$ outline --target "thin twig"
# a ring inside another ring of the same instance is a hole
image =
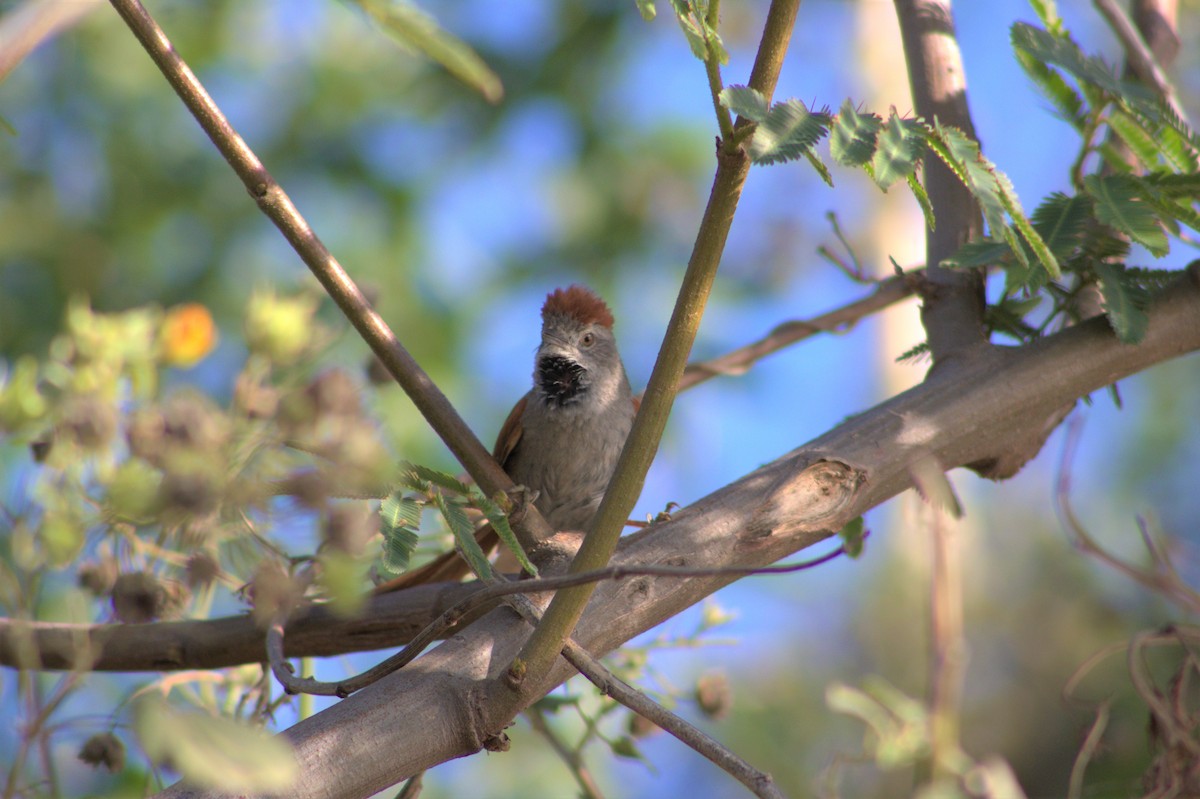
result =
[[[852,327],[860,320],[913,294],[915,283],[912,276],[921,274],[921,269],[881,280],[868,296],[811,319],[787,321],[777,326],[761,339],[713,359],[688,364],[679,383],[679,392],[688,389],[717,376],[743,374],[757,361],[788,346],[822,332],[842,332]]]
[[[603,794],[583,759],[581,752],[568,747],[551,727],[540,709],[535,704],[526,711],[531,727],[545,739],[567,766],[580,788],[581,794],[586,799],[603,799]]]
[[[1145,83],[1156,91],[1179,119],[1190,126],[1186,112],[1180,102],[1176,91],[1144,39],[1123,9],[1112,0],[1093,0],[1094,5],[1108,23],[1123,47],[1127,62],[1135,74]]]
[[[51,716],[74,690],[85,672],[81,671],[74,671],[61,678],[53,693],[41,707],[37,713],[21,731],[20,739],[4,789],[3,799],[11,799],[16,795],[18,778],[30,748]]]
[[[573,639],[568,637],[560,654],[603,693],[657,725],[731,775],[762,799],[783,799],[783,795],[769,774],[759,771],[719,742],[618,678]],[[510,597],[509,604],[531,625],[539,625],[542,614],[523,593]]]
[[[295,610],[295,604],[303,595],[315,577],[314,567],[310,564],[293,578],[293,586],[288,592],[288,597],[282,600],[269,622],[265,640],[267,659],[272,672],[289,693],[298,693],[290,688],[290,682],[293,678],[293,668],[286,658],[284,648],[284,628],[288,619]]]
[[[562,651],[563,657],[602,692],[662,728],[728,773],[748,788],[756,796],[766,799],[783,799],[784,796],[770,775],[755,768],[722,744],[696,727],[651,699],[616,676],[573,640],[568,640]]]
[[[1061,456],[1055,494],[1057,508],[1063,524],[1078,549],[1093,556],[1138,583],[1152,590],[1191,613],[1200,613],[1200,594],[1184,582],[1165,553],[1157,545],[1144,528],[1144,522],[1139,519],[1139,527],[1155,564],[1153,571],[1134,566],[1111,554],[1094,539],[1076,515],[1070,502],[1071,468],[1082,430],[1083,418],[1076,416],[1069,422]]]
[[[1084,741],[1074,761],[1070,775],[1067,799],[1081,799],[1083,791],[1083,781],[1087,766],[1095,755],[1107,726],[1110,713],[1109,702],[1103,702],[1097,709],[1096,717],[1089,729]]]
[[[966,645],[963,633],[963,612],[961,543],[950,526],[948,514],[931,505],[932,518],[930,528],[932,541],[931,596],[931,641],[932,655],[930,679],[931,758],[932,774],[936,777],[957,774],[958,761],[962,754],[959,738],[960,714],[966,655]]]
[[[591,571],[554,577],[492,583],[456,603],[428,625],[397,653],[356,676],[343,680],[327,682],[295,675],[284,664],[284,624],[287,615],[276,615],[267,632],[267,646],[273,672],[288,692],[345,697],[373,683],[413,661],[432,642],[442,637],[466,617],[504,597],[553,591],[609,580],[619,580],[625,577],[644,576],[685,578],[734,576],[741,577],[760,574],[784,574],[810,569],[823,564],[844,553],[844,548],[840,547],[831,552],[809,561],[768,567],[724,567],[708,569],[666,566],[618,565]]]

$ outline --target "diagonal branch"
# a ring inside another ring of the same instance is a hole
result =
[[[365,299],[361,291],[292,203],[290,198],[228,121],[162,30],[138,0],[109,0],[194,117],[241,180],[264,214],[273,222],[399,384],[438,435],[485,493],[490,496],[513,488],[512,482],[443,394]],[[523,524],[532,525],[528,542],[545,538],[551,534],[538,513],[527,513]]]

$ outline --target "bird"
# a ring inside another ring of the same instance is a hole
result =
[[[500,429],[492,455],[515,483],[529,492],[537,509],[553,530],[588,531],[597,512],[630,431],[640,402],[633,392],[613,334],[614,317],[608,306],[594,291],[580,284],[549,292],[541,309],[541,340],[535,354],[531,389],[516,403]],[[374,594],[387,593],[422,584],[460,579],[469,572],[462,557],[454,550],[376,587]],[[485,553],[495,547],[499,538],[488,524],[475,534]]]

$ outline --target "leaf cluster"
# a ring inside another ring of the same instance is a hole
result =
[[[1051,103],[1056,113],[1079,133],[1082,143],[1071,173],[1072,193],[1056,192],[1044,199],[1031,216],[1033,230],[1062,270],[1059,274],[1030,268],[1033,241],[971,242],[945,263],[960,268],[999,266],[1005,270],[1006,282],[1002,298],[988,310],[992,327],[1024,342],[1033,339],[1059,318],[1077,322],[1088,311],[1080,296],[1091,286],[1098,288],[1104,312],[1119,339],[1130,344],[1140,341],[1147,327],[1146,307],[1152,292],[1176,274],[1170,270],[1133,267],[1127,263],[1133,243],[1160,259],[1169,252],[1169,237],[1186,238],[1184,226],[1200,232],[1197,198],[1200,194],[1200,140],[1163,100],[1141,84],[1119,77],[1101,59],[1084,54],[1049,6],[1043,4],[1041,14],[1046,29],[1019,22],[1011,28],[1011,40],[1018,62]],[[1030,321],[1030,313],[1048,299],[1050,308],[1036,325]]]
[[[1137,343],[1146,332],[1146,307],[1153,290],[1171,278],[1172,270],[1137,268],[1126,263],[1133,243],[1159,258],[1169,253],[1169,237],[1185,238],[1184,226],[1200,232],[1200,171],[1200,140],[1163,100],[1142,85],[1116,76],[1101,60],[1082,53],[1053,11],[1053,4],[1038,5],[1047,29],[1017,22],[1011,32],[1017,59],[1061,115],[1080,132],[1083,143],[1072,177],[1074,192],[1053,192],[1027,216],[1009,178],[982,153],[977,142],[957,128],[934,120],[900,117],[893,108],[887,118],[859,109],[848,99],[837,112],[810,109],[794,98],[771,104],[760,92],[745,86],[729,86],[720,93],[721,104],[755,126],[747,149],[754,163],[766,165],[804,159],[832,186],[831,173],[814,148],[828,136],[830,157],[843,166],[863,169],[884,192],[903,179],[923,210],[930,229],[937,223],[917,170],[931,156],[943,162],[970,192],[986,220],[986,236],[967,244],[941,265],[956,268],[1003,268],[1006,278],[1003,293],[986,311],[990,329],[1028,342],[1062,319],[1077,321],[1089,312],[1083,294],[1094,285],[1113,330],[1124,343]],[[1085,175],[1081,167],[1091,153],[1099,156],[1095,170]]]

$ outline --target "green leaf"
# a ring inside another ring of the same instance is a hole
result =
[[[1079,93],[1055,70],[1048,67],[1031,54],[1016,48],[1014,52],[1018,62],[1035,85],[1052,104],[1056,114],[1079,131],[1084,130],[1086,122],[1086,105]]]
[[[158,698],[144,698],[136,704],[134,726],[146,754],[154,763],[168,763],[191,784],[230,793],[287,794],[295,782],[299,769],[294,752],[286,739],[226,718],[202,713],[186,713],[176,710]]]
[[[418,530],[420,525],[422,504],[413,499],[404,497],[396,491],[382,501],[380,508],[382,543],[382,566],[392,573],[400,573],[407,569],[418,542]]]
[[[876,184],[885,191],[897,180],[905,178],[914,172],[916,167],[926,150],[926,128],[920,120],[906,120],[899,117],[893,110],[888,120],[879,133],[877,140],[877,147],[871,163]]]
[[[481,510],[503,543],[516,557],[522,568],[530,574],[536,576],[539,571],[528,558],[512,529],[507,516],[495,502],[476,491],[472,499],[473,503]]]
[[[769,111],[769,102],[761,92],[747,86],[739,85],[731,85],[722,90],[719,94],[719,98],[724,106],[734,113],[756,123],[761,123],[766,117]]]
[[[1153,209],[1144,199],[1144,189],[1137,178],[1129,175],[1087,175],[1084,179],[1085,189],[1095,202],[1095,214],[1100,221],[1112,226],[1160,257],[1168,252],[1169,244],[1158,218]]]
[[[1061,30],[1061,20],[1058,15],[1055,0],[1030,0],[1030,4],[1039,18],[1046,27],[1052,31],[1056,31]]]
[[[821,178],[826,185],[832,188],[834,185],[831,174],[828,168],[812,148],[803,151],[804,156]]]
[[[702,24],[702,17],[697,11],[694,4],[691,0],[672,0],[672,5],[678,22],[685,35],[694,56],[702,61],[706,61],[708,57],[708,45],[706,41]]]
[[[1142,124],[1139,120],[1116,109],[1108,116],[1108,125],[1112,130],[1129,148],[1146,169],[1151,169],[1159,165],[1159,153],[1160,149],[1153,136]]]
[[[1129,85],[1123,83],[1103,61],[1097,58],[1085,55],[1075,42],[1065,33],[1056,35],[1022,22],[1016,22],[1011,29],[1011,39],[1013,47],[1027,53],[1045,64],[1053,64],[1064,69],[1078,80],[1091,84],[1116,96],[1121,96],[1129,90]]]
[[[640,14],[645,21],[650,21],[655,20],[657,12],[654,0],[636,0],[636,4]]]
[[[1056,258],[1061,261],[1067,260],[1078,251],[1092,215],[1092,203],[1086,195],[1068,196],[1060,192],[1054,192],[1045,199],[1033,213],[1031,218],[1032,224]]]
[[[848,98],[834,119],[830,142],[830,152],[836,162],[845,166],[860,166],[869,162],[875,152],[877,136],[883,125],[882,119],[873,113],[858,113]]]
[[[464,495],[469,495],[471,491],[470,486],[451,475],[432,468],[409,462],[402,462],[400,466],[399,478],[404,486],[413,490],[422,491],[426,490],[429,485],[437,486],[455,494]]]
[[[977,201],[988,225],[990,237],[997,241],[1004,240],[1004,232],[1007,227],[1005,215],[1005,205],[1000,186],[990,162],[983,157],[979,150],[978,143],[956,128],[935,122],[929,141],[930,147],[952,170]]]
[[[439,64],[462,82],[475,89],[489,102],[495,104],[502,99],[504,92],[501,80],[474,50],[464,42],[440,27],[432,16],[405,0],[351,0],[370,16],[399,43]]]
[[[1148,327],[1148,317],[1145,310],[1148,299],[1148,293],[1132,280],[1127,279],[1124,268],[1120,265],[1106,262],[1098,262],[1093,267],[1099,280],[1104,309],[1109,322],[1120,341],[1127,344],[1136,344],[1143,338]]]
[[[645,757],[641,752],[634,741],[631,736],[622,736],[615,740],[611,741],[610,746],[613,753],[617,756],[647,762]]]
[[[862,554],[865,528],[863,518],[859,516],[844,525],[839,534],[842,540],[843,551],[849,558],[857,558]]]
[[[795,99],[789,99],[773,106],[759,125],[751,142],[750,153],[753,163],[770,164],[797,159],[818,142],[827,132],[830,122],[829,114],[808,111],[801,102]]]
[[[988,240],[976,240],[965,244],[949,258],[943,260],[941,266],[951,268],[980,268],[999,264],[1011,255],[1010,247],[1005,243]]]
[[[923,213],[926,225],[929,230],[934,230],[936,226],[936,221],[931,202],[926,191],[920,182],[915,172],[907,174],[906,180]]]
[[[321,569],[319,582],[329,595],[330,601],[329,606],[335,612],[347,618],[360,613],[369,595],[363,590],[364,568],[356,558],[346,553],[333,549],[328,549],[320,554]]]
[[[1200,195],[1200,172],[1193,172],[1185,174],[1179,174],[1161,171],[1153,171],[1142,176],[1142,180],[1161,194],[1172,197],[1181,197],[1194,202]]]
[[[435,493],[434,501],[454,536],[460,550],[474,573],[481,577],[489,577],[493,574],[491,566],[474,535],[474,527],[461,506],[448,501],[441,493]]]

